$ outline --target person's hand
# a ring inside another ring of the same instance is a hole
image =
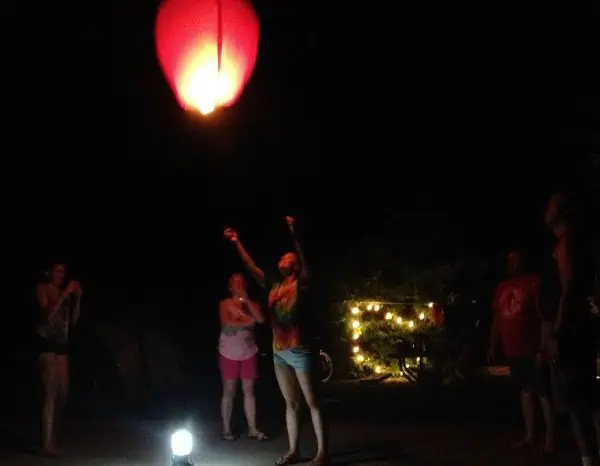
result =
[[[79,285],[77,281],[71,280],[67,285],[66,289],[65,290],[66,293],[69,294],[76,292],[79,287]]]
[[[83,294],[83,291],[81,285],[78,281],[75,281],[77,287],[76,288],[74,292],[73,292],[76,297],[80,299]]]
[[[224,235],[227,240],[234,244],[237,244],[239,240],[237,232],[233,229],[232,228],[228,228],[224,230]]]
[[[229,315],[231,319],[236,320],[241,320],[245,315],[245,314],[242,307],[236,304],[232,303],[229,306]]]
[[[290,216],[286,216],[285,219],[286,222],[289,228],[293,229],[295,225],[295,220],[294,218]]]

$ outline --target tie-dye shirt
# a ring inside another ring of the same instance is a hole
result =
[[[276,281],[266,278],[266,287],[270,290],[268,298],[268,306],[270,311],[273,331],[273,348],[275,352],[301,347],[309,345],[306,321],[310,311],[307,307],[308,302],[307,297],[307,293],[308,289],[306,281],[301,282],[296,280],[285,283],[282,281]]]

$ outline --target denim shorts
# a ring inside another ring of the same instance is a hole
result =
[[[274,353],[274,365],[284,365],[292,368],[297,372],[307,373],[312,372],[314,366],[313,363],[313,353],[309,348],[303,347],[294,348],[280,351]]]

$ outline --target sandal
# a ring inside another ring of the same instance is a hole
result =
[[[227,441],[232,441],[236,440],[235,436],[230,432],[227,432],[222,434],[221,439]]]
[[[297,464],[299,461],[299,455],[296,453],[287,453],[276,460],[275,465],[278,466],[285,466]]]
[[[268,436],[264,433],[261,431],[257,431],[259,432],[255,435],[248,435],[247,438],[251,440],[261,441],[265,441],[270,440]]]

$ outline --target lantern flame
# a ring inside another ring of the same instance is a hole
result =
[[[202,50],[191,53],[189,57],[182,65],[182,71],[178,79],[178,86],[181,90],[181,98],[186,108],[197,110],[204,115],[212,113],[217,107],[226,106],[236,98],[236,87],[241,83],[235,83],[232,76],[239,76],[239,72],[232,69],[232,61],[223,56],[223,62],[221,70],[218,69],[218,53],[215,45],[211,45]]]

